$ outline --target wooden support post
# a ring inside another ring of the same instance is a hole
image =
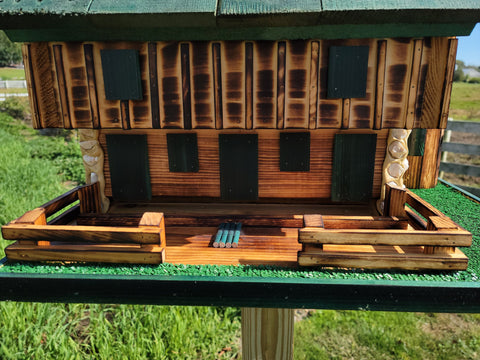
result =
[[[449,218],[445,216],[428,216],[427,230],[458,230],[458,228],[454,222]],[[451,254],[455,253],[455,247],[445,246],[446,247],[438,246],[424,246],[424,254]]]
[[[45,209],[41,208],[37,208],[27,212],[19,218],[11,222],[17,224],[40,225],[47,225],[46,218]],[[35,243],[35,241],[25,240],[18,240],[17,242],[18,244],[27,245]],[[42,246],[46,246],[50,245],[50,241],[36,241],[37,245]]]
[[[386,184],[385,194],[384,215],[387,216],[393,216],[397,217],[402,218],[406,217],[405,209],[406,198],[407,200],[407,194],[406,190],[391,186],[388,184]]]
[[[242,308],[242,359],[249,360],[270,360],[293,359],[293,344],[294,314],[293,309],[278,309],[256,308]]]

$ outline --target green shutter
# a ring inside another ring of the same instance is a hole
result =
[[[310,171],[310,133],[306,132],[301,133],[280,133],[280,171]]]
[[[219,140],[220,171],[221,195],[222,199],[239,201],[258,200],[258,134],[219,134]]]
[[[101,58],[105,89],[105,96],[107,100],[139,100],[143,99],[141,80],[139,57],[138,51],[126,49],[119,50],[101,50]]]
[[[364,98],[366,95],[366,86],[368,66],[368,62],[369,46],[330,46],[329,51],[328,84],[328,98]]]
[[[198,172],[199,170],[198,152],[197,143],[197,136],[193,133],[189,133],[185,134],[167,134],[167,141],[169,164],[169,170],[172,172]]]
[[[371,198],[372,194],[376,146],[376,134],[335,134],[334,159],[332,173],[332,184],[331,193],[332,201],[357,202],[363,202],[367,201]]]
[[[151,200],[151,190],[149,169],[148,156],[147,135],[106,135],[108,156],[113,198],[117,200],[128,201]]]

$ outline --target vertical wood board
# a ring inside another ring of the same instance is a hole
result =
[[[153,95],[150,87],[151,83],[149,77],[149,66],[148,43],[132,43],[130,48],[137,50],[139,55],[140,78],[142,93],[142,98],[137,100],[129,100],[130,122],[132,128],[153,128],[152,117],[152,107],[151,96]]]
[[[30,51],[34,81],[37,86],[35,87],[39,116],[42,127],[47,128],[63,127],[63,120],[60,113],[60,100],[58,94],[58,84],[55,73],[52,49],[48,43],[40,42],[40,43],[30,43]]]
[[[240,41],[226,41],[221,43],[221,65],[223,113],[223,128],[228,129],[245,129],[246,125],[245,120],[246,113],[245,108],[245,43]]]
[[[183,112],[182,79],[180,46],[178,42],[163,42],[159,43],[158,56],[158,71],[160,95],[160,116],[162,128],[183,128],[184,119]]]
[[[276,42],[270,41],[256,41],[253,45],[254,60],[253,63],[253,128],[257,129],[262,128],[276,129],[277,125],[277,84],[278,46]]]
[[[409,88],[411,72],[411,62],[413,50],[413,41],[409,39],[388,39],[387,42],[385,72],[385,83],[383,105],[382,128],[405,128],[406,122],[406,107],[408,99]]]
[[[287,41],[286,45],[285,88],[285,121],[284,128],[297,128],[308,129],[310,109],[309,104],[310,71],[311,51],[310,41],[305,40],[297,40],[293,41]]]
[[[190,74],[191,78],[190,82],[191,86],[192,102],[192,128],[197,129],[203,128],[210,129],[215,129],[215,110],[214,87],[214,75],[212,43],[208,42],[190,42],[190,59],[191,69]]]

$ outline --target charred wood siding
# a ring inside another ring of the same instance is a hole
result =
[[[145,129],[154,128],[177,129],[368,129],[397,128],[444,128],[454,63],[456,40],[447,38],[397,39],[312,40],[282,41],[153,42],[31,43],[23,47],[35,127],[97,128],[114,129]],[[369,46],[366,97],[337,99],[327,98],[329,51],[331,46]],[[132,49],[138,51],[143,95],[141,100],[106,100],[100,52],[105,49]]]

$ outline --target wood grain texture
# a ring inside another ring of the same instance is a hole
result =
[[[329,47],[337,45],[342,45],[343,42],[328,40],[322,40],[320,43],[319,66],[318,99],[317,124],[317,128],[340,128],[342,124],[343,104],[342,99],[327,99],[328,77],[329,55]]]
[[[440,123],[442,108],[442,101],[444,94],[444,86],[449,49],[449,39],[441,37],[443,38],[431,38],[430,57],[426,76],[422,112],[420,123],[421,128],[433,129],[438,128]]]
[[[404,175],[404,183],[407,188],[419,188],[420,184],[420,180],[422,169],[422,164],[423,156],[408,156],[407,159],[409,163],[409,167]]]
[[[130,124],[131,128],[153,128],[152,119],[151,89],[150,88],[151,83],[149,77],[149,66],[148,47],[148,43],[131,43],[129,48],[132,49],[137,50],[139,54],[139,61],[141,78],[142,94],[142,100],[133,100],[129,101],[129,110]]]
[[[270,41],[258,41],[253,44],[254,59],[253,62],[253,129],[265,128],[274,129],[277,127],[277,82],[278,78],[277,73],[278,58],[277,43]]]
[[[364,128],[366,129],[370,129],[374,127],[375,104],[376,100],[375,98],[377,82],[377,41],[373,39],[364,39],[360,40],[352,40],[348,41],[348,45],[353,46],[369,46],[368,63],[365,98],[351,98],[350,103],[349,128],[360,129]]]
[[[158,59],[157,51],[158,46],[156,42],[149,42],[148,45],[148,71],[150,86],[151,111],[152,121],[152,128],[160,128],[160,120],[159,97],[158,71],[157,63]]]
[[[12,224],[2,227],[2,234],[5,239],[32,240],[47,239],[51,241],[68,242],[116,243],[160,244],[160,234],[158,229],[142,228],[126,228],[75,226],[63,225],[57,225],[53,226],[47,225],[34,225]]]
[[[411,77],[409,89],[407,110],[406,121],[406,129],[412,129],[414,125],[416,115],[418,86],[420,80],[421,68],[421,64],[423,49],[423,39],[419,39],[414,41],[413,48],[413,60]]]
[[[245,101],[245,43],[240,41],[227,41],[221,43],[221,55],[222,87],[223,129],[245,129],[246,125],[245,116],[246,116]]]
[[[420,188],[431,188],[437,185],[437,181],[439,165],[440,148],[441,140],[441,129],[428,129],[425,141],[425,146],[424,155],[422,161],[422,170],[420,180]]]
[[[192,98],[192,128],[197,129],[205,128],[208,129],[215,129],[215,122],[214,75],[212,43],[208,42],[190,42],[190,65],[191,63],[190,79]]]
[[[309,129],[316,129],[317,127],[318,89],[318,77],[319,63],[320,41],[311,41],[311,50],[310,73],[310,78],[309,101]]]
[[[58,82],[56,76],[52,49],[48,43],[41,42],[30,44],[30,51],[32,67],[32,72],[36,86],[35,87],[39,116],[42,127],[47,128],[63,127],[63,118],[60,112],[60,101],[58,87]]]
[[[283,41],[278,42],[277,55],[277,129],[283,129],[285,125],[285,84],[286,62],[286,43],[287,42]]]
[[[242,358],[246,360],[288,360],[293,359],[294,309],[253,308],[242,308]]]
[[[187,130],[192,130],[192,113],[191,90],[190,65],[190,43],[181,43],[180,46],[181,63],[182,83],[182,89],[183,111],[183,128]]]
[[[92,122],[93,128],[99,128],[100,126],[99,114],[98,105],[98,97],[96,84],[95,71],[94,59],[93,50],[93,45],[89,44],[84,44],[84,51],[86,68],[88,87],[88,91],[90,103],[91,112],[92,116]]]
[[[259,163],[258,186],[260,198],[329,198],[331,190],[332,159],[330,155],[336,130],[311,131],[310,166],[310,172],[280,172],[279,165],[280,160],[278,131],[272,130],[261,130],[257,131],[259,137],[258,158]],[[152,196],[211,197],[216,198],[220,197],[218,138],[219,131],[202,130],[197,132],[199,163],[199,173],[181,173],[169,172],[166,134],[175,130],[163,132],[130,130],[132,134],[146,133],[148,140],[149,163],[152,191]],[[383,130],[377,133],[377,148],[375,158],[375,168],[372,192],[372,197],[378,197],[380,193],[382,171],[388,130]],[[105,154],[105,162],[106,194],[111,197],[111,189],[110,172],[108,162],[108,154]],[[103,131],[100,140],[102,147],[105,148],[105,133],[119,133],[114,131]]]
[[[63,62],[62,47],[61,45],[53,45],[53,53],[54,57],[55,69],[57,76],[58,85],[60,101],[60,112],[63,119],[63,126],[71,130],[72,126],[70,119],[68,100]]]
[[[390,186],[389,184],[385,184],[386,189],[384,207],[384,214],[387,216],[393,216],[402,218],[406,216],[404,208],[405,208],[406,199],[407,195],[406,190]]]
[[[373,129],[381,129],[382,125],[383,112],[384,90],[385,78],[386,58],[387,40],[379,40],[377,43],[377,73],[375,98],[375,109]]]
[[[122,128],[122,117],[120,105],[120,100],[107,100],[106,97],[101,56],[100,51],[104,49],[116,49],[129,48],[129,43],[107,43],[97,42],[93,44],[93,55],[95,67],[95,80],[97,87],[97,93],[99,104],[99,115],[101,128]]]
[[[333,229],[311,228],[303,228],[299,230],[299,242],[307,244],[329,244],[352,245],[419,245],[456,246],[471,246],[471,234],[465,230],[449,231],[427,231],[395,229]]]
[[[412,64],[411,62],[413,51],[413,41],[409,39],[387,39],[387,46],[385,72],[385,81],[382,122],[382,128],[405,128],[406,122],[406,115]]]
[[[445,255],[441,254],[425,255],[421,246],[391,246],[387,247],[383,246],[344,246],[326,245],[323,252],[310,248],[305,252],[300,253],[298,260],[299,264],[305,266],[328,266],[354,268],[377,269],[431,270],[433,269],[442,270],[466,270],[468,263],[468,258],[458,249],[452,254]]]
[[[428,70],[430,61],[431,61],[432,39],[431,37],[424,37],[423,40],[422,56],[421,59],[419,77],[417,87],[417,91],[415,109],[415,118],[413,128],[421,128],[423,105],[425,97],[425,88]]]
[[[42,128],[41,122],[39,117],[38,102],[36,94],[36,88],[35,79],[33,75],[33,68],[31,56],[31,44],[22,44],[22,54],[27,85],[27,89],[29,98],[32,120],[32,124],[33,128],[38,129]]]
[[[158,52],[158,69],[160,100],[160,116],[162,128],[183,128],[183,109],[182,86],[181,59],[180,48],[180,44],[176,42],[160,42]]]
[[[311,50],[310,42],[305,40],[296,40],[286,42],[285,90],[285,119],[284,128],[298,128],[309,129],[309,116],[310,110],[309,103]]]
[[[69,117],[73,128],[93,128],[93,117],[89,92],[90,92],[89,83],[87,77],[87,67],[85,61],[84,45],[81,43],[65,43],[61,46],[64,69],[64,73],[67,92],[66,96],[68,100]],[[97,83],[97,79],[93,79],[93,83]]]
[[[453,79],[456,63],[456,56],[457,52],[458,40],[456,39],[449,39],[449,48],[448,53],[447,66],[444,87],[444,95],[442,101],[442,106],[441,117],[439,125],[439,128],[444,129],[447,127],[448,116],[450,105],[450,100],[451,96]]]
[[[17,242],[6,249],[7,257],[12,260],[27,261],[68,261],[91,262],[114,263],[147,264],[158,264],[163,262],[164,256],[164,250],[161,246],[149,245],[148,248],[137,245],[114,244],[104,245],[70,245],[58,244],[40,247],[36,246],[21,245]]]

